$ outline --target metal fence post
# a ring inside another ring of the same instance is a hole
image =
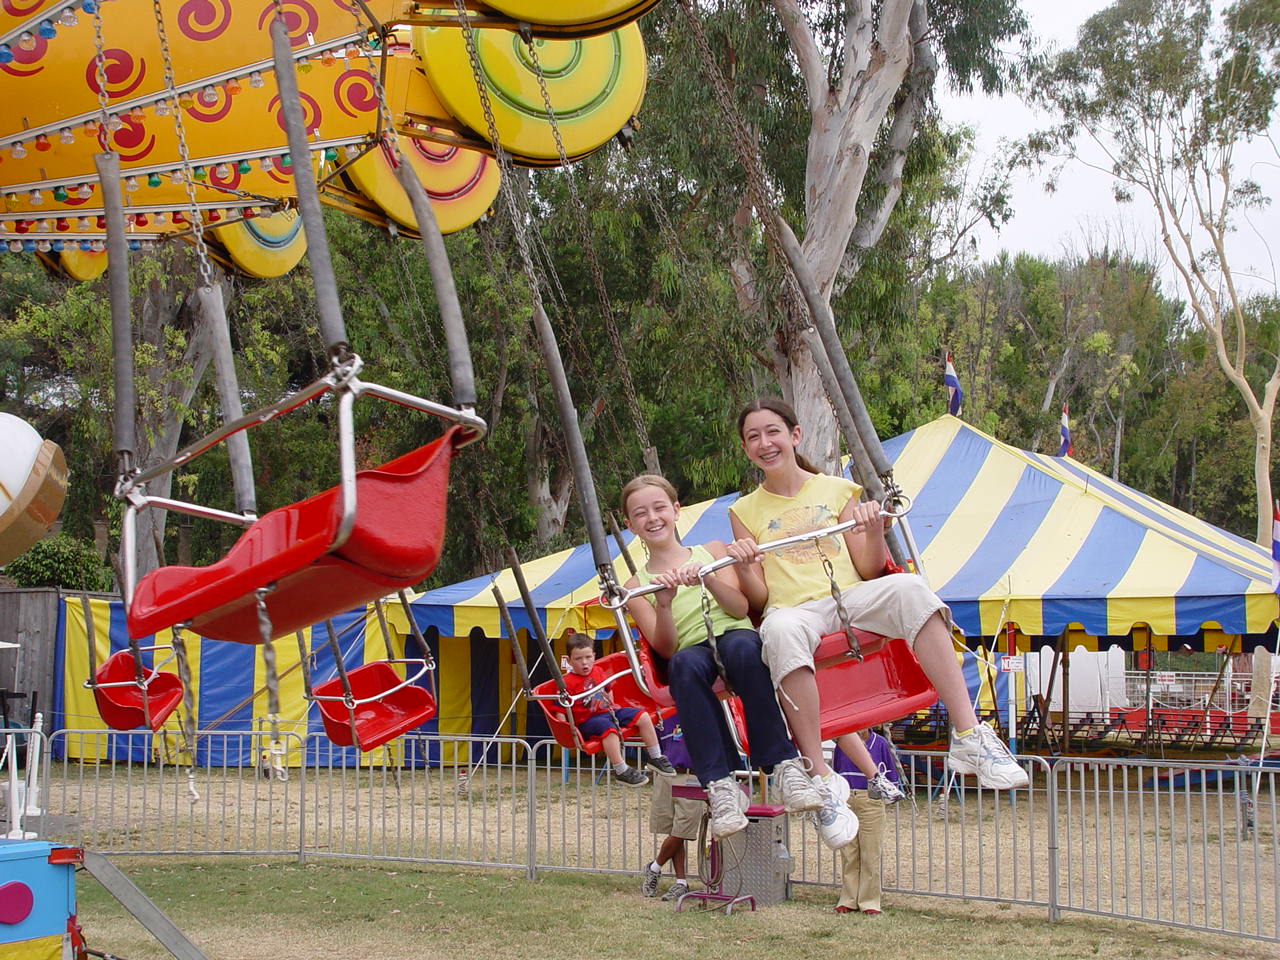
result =
[[[1048,873],[1048,921],[1053,922],[1060,922],[1062,913],[1059,901],[1059,824],[1058,819],[1059,801],[1059,774],[1060,762],[1054,762],[1049,767],[1046,778],[1046,788],[1048,804],[1048,835],[1047,839]]]
[[[537,756],[536,749],[526,748],[527,768],[528,772],[526,828],[527,836],[527,847],[526,878],[530,880],[537,880],[536,853],[536,798],[535,794],[537,778]]]
[[[307,827],[307,776],[309,749],[310,742],[314,734],[309,732],[303,736],[299,770],[298,787],[299,791],[298,860],[299,866],[306,863],[305,842]]]

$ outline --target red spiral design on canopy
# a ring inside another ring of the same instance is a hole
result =
[[[241,175],[236,163],[229,162],[225,164],[228,174],[224,177],[217,175],[218,164],[208,170],[208,177],[210,185],[226,189],[237,189],[241,180]]]
[[[308,34],[314,34],[318,27],[319,17],[315,7],[304,0],[283,0],[281,6],[291,48],[299,47],[308,45]],[[274,2],[267,4],[259,15],[258,26],[260,30],[269,31],[271,18],[275,15],[276,6]]]
[[[186,0],[179,9],[177,16],[178,29],[187,37],[198,42],[212,41],[223,34],[232,21],[232,9],[229,0]]]
[[[185,108],[185,113],[194,120],[205,123],[213,123],[225,118],[232,108],[232,97],[223,87],[217,86],[208,90],[200,90],[194,94],[192,107]],[[212,93],[212,99],[206,99],[208,93]]]
[[[128,51],[117,48],[107,48],[103,54],[107,98],[113,100],[130,96],[144,80],[146,75],[146,61],[140,58],[136,62]],[[87,62],[85,73],[87,86],[96,96],[100,91],[97,76],[96,58],[92,57]]]
[[[37,64],[44,56],[48,48],[48,41],[43,38],[36,36],[33,50],[26,50],[15,44],[10,47],[15,59],[9,63],[0,65],[0,70],[15,77],[27,77],[32,76],[42,71],[45,67]]]
[[[145,130],[145,121],[122,116],[123,126],[111,134],[112,148],[119,154],[121,162],[135,162],[146,158],[156,146],[156,137]]]
[[[29,0],[25,3],[14,0],[0,0],[0,7],[5,13],[15,17],[26,18],[38,11],[40,7],[44,5],[45,0]]]
[[[313,134],[318,131],[322,118],[322,111],[317,101],[307,93],[299,91],[299,97],[303,111],[305,128],[308,134]],[[286,130],[283,114],[281,108],[280,96],[276,94],[272,98],[267,108],[274,113],[278,125],[282,132]]]
[[[338,8],[349,13],[355,13],[357,9],[356,4],[344,2],[344,0],[332,0],[333,5]]]
[[[414,150],[427,161],[433,163],[443,163],[453,158],[457,153],[459,148],[454,145],[445,145],[414,138],[405,138],[401,139],[402,146],[406,139],[410,141]]]
[[[267,172],[269,177],[274,181],[278,183],[285,184],[291,183],[293,176],[293,164],[283,164],[280,157],[273,157],[271,167]]]
[[[373,79],[367,70],[357,69],[350,69],[343,72],[336,80],[333,88],[334,100],[343,113],[354,118],[362,114],[376,111],[378,107],[375,85]]]

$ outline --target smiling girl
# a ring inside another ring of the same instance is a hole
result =
[[[861,488],[850,480],[817,472],[797,451],[802,434],[791,406],[776,398],[761,398],[748,405],[738,417],[738,430],[747,458],[764,473],[761,485],[729,508],[734,540],[725,551],[738,561],[738,584],[753,613],[760,615],[763,652],[798,748],[822,783],[844,801],[849,789],[843,778],[831,774],[821,747],[819,699],[812,658],[822,636],[843,629],[823,559],[829,560],[851,625],[879,634],[906,639],[946,707],[953,727],[948,760],[954,772],[976,774],[981,785],[995,790],[1026,786],[1027,776],[989,726],[978,723],[962,673],[953,652],[950,611],[918,575],[883,575],[888,555],[879,503],[860,500]],[[775,552],[761,553],[757,543],[802,534],[853,519],[857,526],[838,537],[801,543]]]

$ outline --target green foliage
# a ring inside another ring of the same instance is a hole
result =
[[[84,591],[107,591],[112,585],[112,572],[97,554],[93,543],[62,535],[42,539],[5,566],[4,573],[20,587],[56,587]]]

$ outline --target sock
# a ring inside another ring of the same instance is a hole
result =
[[[615,773],[621,774],[629,769],[629,765],[625,761],[620,763],[613,765],[613,769]]]
[[[976,728],[971,727],[963,731],[955,730],[955,737],[960,738],[966,737],[973,733]]]
[[[661,865],[654,859],[649,866],[649,870],[652,872],[661,873]]]
[[[655,747],[647,747],[646,750],[651,758],[656,759],[663,757],[663,752],[661,746]]]

